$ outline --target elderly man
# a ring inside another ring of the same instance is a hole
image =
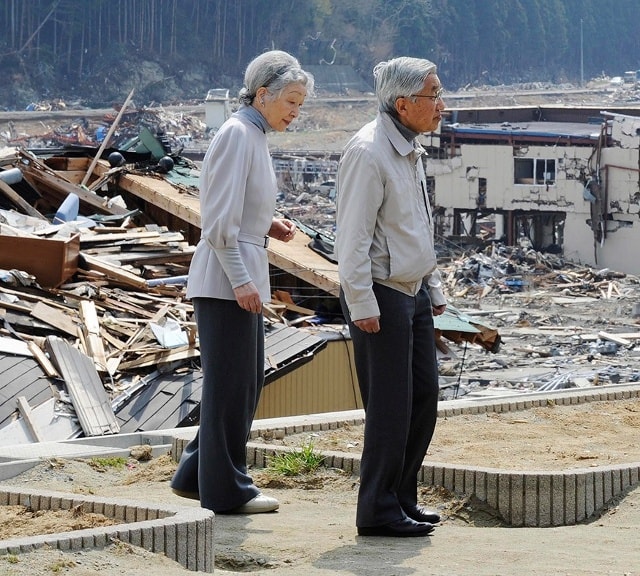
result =
[[[356,521],[359,536],[427,536],[441,519],[437,513],[423,508],[417,503],[417,475],[435,429],[439,391],[433,316],[443,314],[446,304],[436,263],[432,219],[423,164],[424,150],[416,138],[419,134],[436,130],[443,110],[442,89],[434,63],[423,59],[401,57],[376,65],[374,72],[378,111],[376,119],[363,127],[350,141],[343,151],[337,175],[337,219],[336,248],[341,289],[341,305],[348,322],[354,349],[356,370],[366,415]]]

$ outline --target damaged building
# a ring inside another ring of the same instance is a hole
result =
[[[437,208],[438,234],[463,243],[491,239],[501,240],[510,245],[525,243],[537,250],[560,253],[574,262],[628,272],[636,272],[635,260],[627,247],[636,243],[640,229],[638,214],[640,210],[640,110],[632,108],[601,109],[584,107],[521,106],[509,108],[456,109],[452,111],[439,132],[426,138],[430,156],[427,166],[433,203]]]

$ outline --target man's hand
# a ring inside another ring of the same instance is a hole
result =
[[[353,321],[354,325],[364,332],[369,333],[376,333],[380,331],[379,316],[375,317],[372,317]]]
[[[445,311],[446,307],[446,303],[442,305],[436,306],[432,306],[432,314],[433,316],[437,316],[442,315]]]

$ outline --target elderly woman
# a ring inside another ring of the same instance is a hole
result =
[[[246,462],[246,444],[264,381],[264,334],[262,306],[271,296],[267,252],[268,236],[287,242],[295,235],[295,226],[291,221],[273,218],[276,205],[277,184],[267,144],[267,131],[284,131],[297,117],[306,96],[313,91],[313,77],[302,69],[297,59],[284,51],[269,51],[255,58],[246,69],[243,88],[240,92],[241,107],[216,133],[205,156],[200,179],[200,194],[202,235],[191,264],[186,296],[192,298],[199,336],[203,378],[199,431],[195,438],[186,446],[171,484],[174,493],[187,498],[199,498],[202,507],[224,514],[247,514],[275,511],[279,505],[277,499],[261,494],[248,474]]]

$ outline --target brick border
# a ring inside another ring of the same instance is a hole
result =
[[[615,499],[626,494],[629,490],[640,484],[640,462],[627,464],[549,472],[543,471],[513,471],[487,468],[452,466],[436,463],[423,465],[418,478],[426,484],[441,486],[453,492],[473,495],[493,508],[505,523],[515,527],[552,527],[573,525],[592,518],[602,511]]]
[[[0,555],[26,553],[46,546],[64,551],[75,551],[87,548],[101,548],[116,540],[140,547],[154,553],[161,553],[190,570],[210,573],[214,572],[214,512],[202,508],[169,506],[158,508],[146,506],[138,502],[112,498],[73,495],[49,491],[22,489],[0,485],[0,505],[18,505],[27,506],[34,510],[67,510],[83,504],[84,511],[97,513],[123,522],[110,526],[5,540],[0,540]]]
[[[474,496],[490,505],[504,521],[513,526],[542,527],[572,525],[592,518],[610,503],[640,483],[640,463],[559,471],[515,471],[450,465],[446,463],[424,463],[418,477],[425,484],[442,486],[450,491]],[[113,526],[0,541],[0,555],[25,553],[46,546],[62,550],[105,547],[113,540],[120,540],[156,553],[162,553],[191,571],[214,572],[214,513],[200,507],[149,507],[134,501],[24,489],[0,485],[0,505],[25,505],[37,510],[67,509],[83,504],[86,511],[98,513],[123,521]],[[640,384],[626,384],[597,389],[575,389],[556,392],[530,393],[499,399],[471,400],[465,399],[441,402],[438,417],[454,417],[458,415],[520,411],[553,403],[563,405],[636,398],[640,397]],[[347,425],[361,425],[364,421],[364,411],[353,411],[270,419],[254,422],[247,450],[247,464],[262,468],[269,457],[294,448],[255,442],[258,437],[283,437],[290,434],[337,429]],[[359,474],[360,460],[358,455],[336,452],[323,452],[326,466],[340,469],[353,474]],[[196,427],[169,431],[172,441],[171,455],[178,461],[184,447],[195,433]]]
[[[640,484],[640,462],[600,467],[575,468],[558,471],[518,471],[455,465],[444,463],[424,463],[419,473],[419,480],[428,485],[441,486],[452,492],[476,497],[490,506],[503,521],[514,527],[545,527],[573,525],[592,518],[602,511],[614,500]],[[442,401],[438,416],[451,418],[459,415],[521,411],[554,403],[558,405],[575,405],[589,402],[622,400],[640,397],[640,384],[625,384],[599,389],[572,389],[549,393],[527,393],[500,399]],[[361,425],[364,421],[364,414],[361,410],[343,413],[325,414],[257,422],[249,439],[254,440],[260,437],[283,437],[290,434],[337,429],[346,425]],[[260,468],[264,466],[269,458],[295,448],[249,441],[247,448],[247,464]],[[325,466],[341,469],[348,473],[359,474],[360,455],[325,451]],[[172,454],[178,460],[191,435],[177,435],[172,442]]]
[[[640,483],[640,462],[629,464],[549,472],[543,471],[514,471],[488,468],[453,466],[442,463],[423,464],[417,478],[426,485],[443,487],[452,492],[476,497],[490,506],[505,523],[515,527],[544,527],[572,525],[587,520],[606,508],[612,500],[621,496]],[[359,474],[360,456],[347,453],[323,451],[325,467],[341,469],[348,473]],[[251,443],[248,447],[248,464],[263,468],[267,460],[277,454],[295,450],[295,448]]]

